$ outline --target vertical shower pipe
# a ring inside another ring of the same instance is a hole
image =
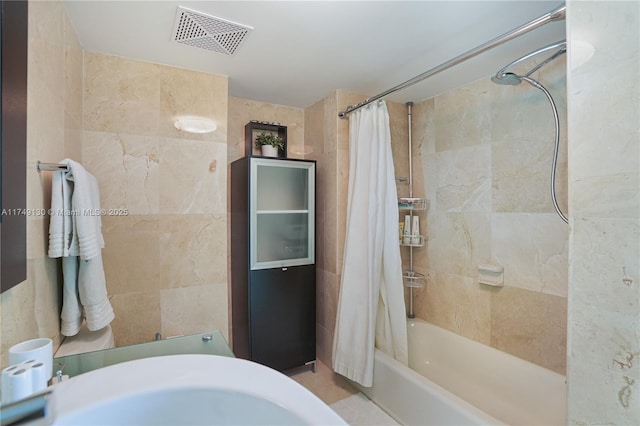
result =
[[[408,132],[408,147],[409,177],[409,197],[413,199],[413,181],[412,158],[412,110],[413,102],[407,102]],[[413,307],[413,286],[410,286],[410,306],[409,311],[408,318],[415,318]],[[413,272],[413,247],[409,247],[410,257],[410,266],[409,270]],[[412,217],[413,215],[413,210],[409,210]],[[409,222],[412,223],[413,219]]]

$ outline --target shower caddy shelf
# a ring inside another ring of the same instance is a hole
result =
[[[425,242],[425,238],[422,234],[417,237],[410,237],[411,239],[418,238],[419,240],[418,242],[414,242],[406,243],[404,241],[400,242],[400,246],[405,247],[417,247],[415,248],[423,247]]]
[[[424,287],[425,280],[425,276],[423,274],[413,271],[409,270],[405,270],[403,273],[403,282],[405,287],[412,288],[420,288]]]
[[[426,210],[428,203],[425,198],[407,197],[399,197],[398,200],[398,206],[400,210]]]
[[[409,247],[411,259],[409,269],[403,271],[403,283],[406,288],[422,288],[425,282],[425,278],[423,274],[413,271],[413,248],[419,248],[424,246],[425,242],[425,238],[422,234],[417,237],[407,237],[401,236],[400,241],[400,246],[405,247]],[[409,197],[398,197],[398,208],[402,211],[409,211],[409,213],[412,217],[414,211],[423,211],[427,209],[428,203],[425,198]],[[409,243],[404,242],[404,238],[409,238],[412,240],[416,238],[420,239],[417,243],[413,241]]]
[[[424,246],[426,238],[422,235],[406,237],[402,234],[399,239],[400,246],[408,247],[409,253],[409,268],[403,271],[403,286],[409,289],[409,310],[407,314],[407,318],[415,318],[413,307],[413,290],[424,287],[425,283],[425,276],[413,270],[413,250]],[[413,224],[414,212],[427,210],[428,204],[426,198],[416,197],[413,196],[413,178],[412,155],[412,110],[413,102],[407,102],[408,142],[408,160],[409,172],[408,181],[409,197],[398,197],[398,209],[402,211],[408,211],[410,218],[409,223]],[[405,179],[400,178],[399,181],[403,182]],[[409,238],[408,243],[406,238]]]
[[[423,198],[409,197],[398,197],[398,206],[399,210],[404,211],[422,211],[427,209],[428,204],[427,200]],[[423,247],[425,243],[425,238],[422,234],[417,237],[409,237],[411,241],[406,243],[404,235],[400,240],[400,245],[404,247]],[[412,241],[417,238],[418,242]]]

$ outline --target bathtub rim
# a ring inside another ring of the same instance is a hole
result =
[[[418,337],[418,342],[413,344],[409,357],[415,372],[492,416],[505,423],[525,425],[531,422],[552,425],[565,425],[568,417],[567,396],[567,376],[487,344],[459,334],[420,318],[407,319],[409,342]],[[461,375],[469,378],[472,389],[460,382],[460,375],[449,382],[446,375],[438,374],[439,364],[447,371],[453,369]],[[477,361],[471,363],[460,360],[459,354],[467,354],[473,352]],[[425,348],[421,347],[426,341],[419,336],[427,336],[437,345]],[[534,386],[519,386],[515,383],[527,383],[531,381],[536,382]],[[422,360],[433,365],[432,367],[421,365]],[[442,351],[437,344],[443,345],[449,350]],[[542,406],[547,407],[541,412],[538,408]],[[455,358],[450,361],[442,356]],[[430,368],[436,374],[431,377]],[[451,338],[451,347],[447,346]],[[498,371],[491,373],[496,367]]]
[[[429,327],[433,327],[440,331],[452,334],[466,341],[474,344],[478,344],[499,352],[509,357],[517,360],[530,366],[545,370],[553,375],[564,378],[565,381],[567,376],[562,374],[540,365],[497,348],[476,340],[470,338],[440,326],[427,321],[421,318],[415,317],[417,318],[407,319],[407,324],[408,328],[412,324],[423,324]]]

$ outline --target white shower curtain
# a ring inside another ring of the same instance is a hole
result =
[[[374,346],[382,350],[407,365],[407,333],[401,258],[399,245],[397,195],[390,137],[389,117],[385,102],[379,101],[351,113],[349,117],[350,134],[349,147],[350,160],[346,235],[343,268],[333,347],[333,367],[336,372],[365,386],[371,386],[373,381]]]

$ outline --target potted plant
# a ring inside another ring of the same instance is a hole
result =
[[[255,146],[261,148],[263,156],[274,157],[278,157],[278,151],[284,149],[284,140],[277,135],[272,133],[266,133],[264,132],[256,136]]]

